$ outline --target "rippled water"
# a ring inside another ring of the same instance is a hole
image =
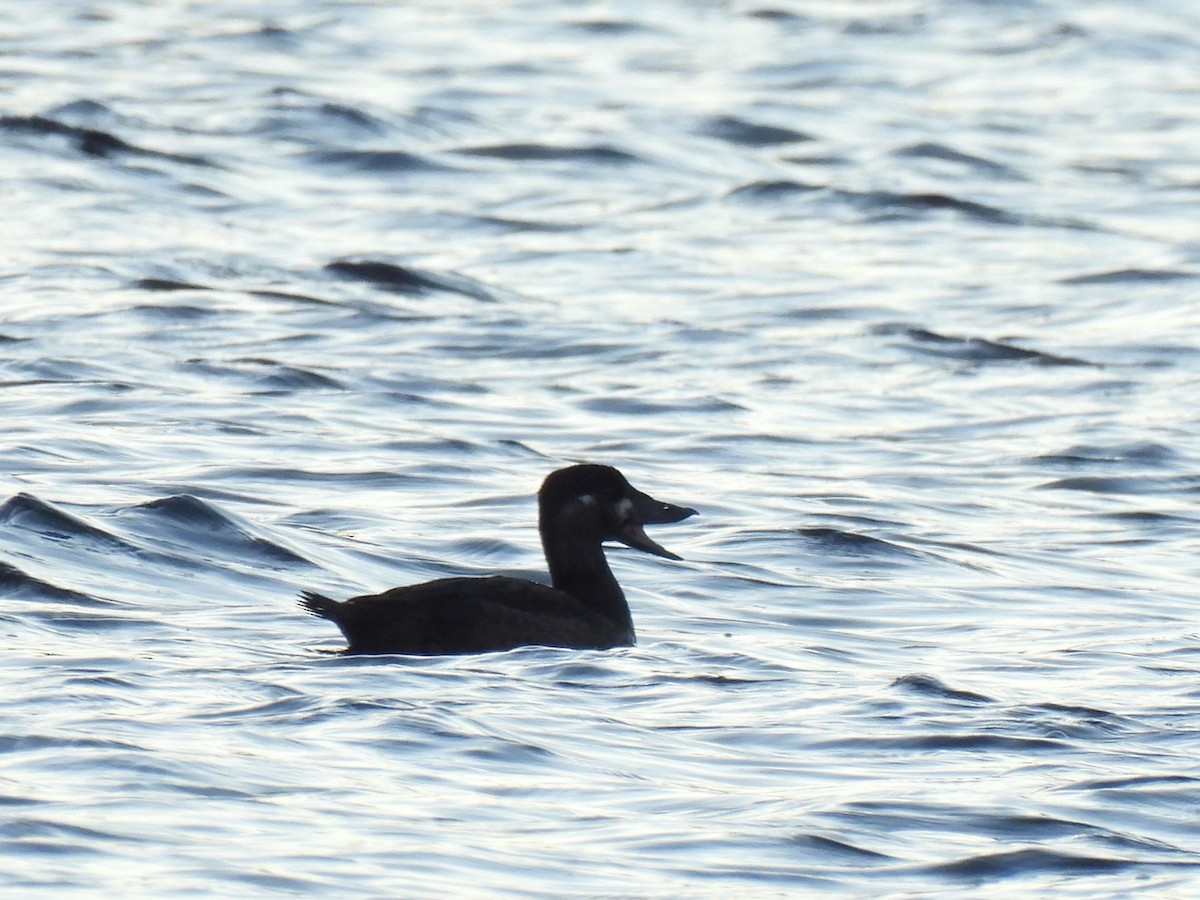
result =
[[[1197,628],[1200,201],[1200,12],[1169,2],[839,2],[79,3],[2,10],[0,394],[5,424],[0,576],[5,707],[0,731],[1,877],[7,894],[702,895],[927,894],[992,889],[1087,896],[1159,889],[1185,896],[1200,884],[1200,633]],[[653,495],[700,508],[701,517],[654,532],[684,563],[612,550],[641,636],[636,649],[587,653],[540,649],[451,659],[341,658],[336,630],[295,606],[301,587],[343,596],[445,574],[542,571],[532,496],[546,472],[577,459],[613,463]]]

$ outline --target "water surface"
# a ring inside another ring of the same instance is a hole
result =
[[[433,3],[87,4],[62,0],[38,13],[2,12],[0,395],[5,424],[0,515],[0,607],[5,704],[0,732],[0,876],[8,893],[629,896],[927,895],[981,890],[1083,896],[1195,891],[1200,853],[1200,639],[1196,627],[1200,240],[1197,99],[1200,15],[1176,4],[954,3]],[[532,496],[548,471],[582,459],[618,465],[638,487],[703,514],[654,534],[685,563],[611,550],[640,634],[637,648],[585,653],[537,648],[457,659],[342,658],[337,632],[295,606],[301,587],[343,596],[442,575],[543,572]]]

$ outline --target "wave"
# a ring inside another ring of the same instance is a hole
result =
[[[66,138],[77,151],[85,155],[107,159],[127,155],[155,158],[194,166],[215,167],[214,163],[202,156],[169,153],[137,146],[107,131],[71,125],[45,116],[22,116],[6,115],[0,117],[0,130],[39,137],[45,136]]]
[[[730,191],[727,196],[733,198],[745,198],[755,200],[781,200],[800,195],[805,195],[826,190],[823,186],[804,183],[789,179],[776,179],[774,180],[757,180],[740,186]]]
[[[418,154],[397,150],[360,150],[338,149],[330,150],[308,151],[301,155],[304,160],[324,165],[348,168],[361,172],[395,174],[410,173],[449,172],[454,170],[450,167]]]
[[[1059,279],[1059,284],[1080,286],[1089,285],[1117,285],[1159,283],[1200,278],[1200,272],[1195,272],[1176,270],[1158,270],[1130,268],[1096,273],[1088,273]]]
[[[900,325],[885,325],[874,329],[878,334],[903,336],[908,339],[912,348],[921,354],[953,359],[976,364],[1018,362],[1030,362],[1041,365],[1054,366],[1094,366],[1095,364],[1082,359],[1020,347],[1007,340],[996,340],[987,338],[946,335],[923,328]]]
[[[181,541],[191,547],[202,548],[219,558],[251,556],[274,564],[293,565],[310,565],[309,561],[299,553],[278,542],[255,534],[251,527],[212,504],[191,494],[179,494],[156,499],[127,509],[147,516],[155,525],[153,536],[160,540]]]
[[[893,150],[892,155],[900,158],[927,159],[956,163],[988,176],[1007,179],[1026,180],[1018,172],[1009,166],[983,157],[962,152],[937,142],[919,142]]]
[[[950,213],[985,225],[1055,227],[1085,229],[1091,227],[1080,221],[1047,218],[1007,210],[997,206],[936,191],[927,192],[857,191],[805,183],[791,179],[750,181],[729,191],[726,197],[759,200],[785,200],[803,196],[819,201],[850,207],[866,214],[867,221],[919,220],[938,214]],[[807,162],[799,158],[795,162]]]
[[[501,144],[461,148],[454,152],[465,155],[498,159],[516,162],[577,162],[592,165],[625,165],[644,161],[639,157],[629,152],[606,144],[566,146],[530,142]]]
[[[709,119],[701,129],[701,133],[735,145],[760,147],[802,142],[809,142],[816,139],[811,135],[789,128],[752,122],[736,116],[724,115]]]
[[[928,867],[926,871],[933,873],[973,879],[984,878],[1011,878],[1027,876],[1031,874],[1097,874],[1145,864],[1139,861],[1110,857],[1076,855],[1037,847],[1031,847],[1013,851],[978,855]]]
[[[441,273],[432,273],[377,260],[340,259],[327,264],[325,270],[342,277],[368,283],[373,286],[397,293],[409,295],[421,295],[432,291],[456,293],[476,300],[491,301],[495,299],[490,291],[480,283],[460,275]]]
[[[137,552],[138,547],[110,532],[31,494],[19,493],[0,505],[0,524],[35,532],[54,540],[79,540],[102,545],[107,549]]]
[[[1081,476],[1059,479],[1039,485],[1040,489],[1053,490],[1068,490],[1101,495],[1175,494],[1179,492],[1193,492],[1197,490],[1200,480],[1194,476],[1144,476]]]
[[[1118,464],[1125,463],[1153,466],[1165,465],[1178,459],[1179,455],[1177,451],[1164,444],[1152,441],[1138,441],[1110,445],[1088,444],[1074,445],[1060,452],[1037,455],[1034,459],[1041,462],[1062,463],[1073,466]]]
[[[933,676],[921,674],[912,674],[898,678],[892,683],[892,687],[897,687],[934,698],[973,703],[991,703],[995,702],[993,698],[972,691],[952,688]]]
[[[916,555],[913,550],[880,538],[859,533],[826,526],[798,528],[798,533],[809,540],[819,543],[822,547],[838,553],[855,556],[902,555]]]
[[[9,563],[0,560],[0,596],[10,599],[31,600],[49,600],[78,605],[91,606],[107,603],[85,593],[56,585],[31,575]]]

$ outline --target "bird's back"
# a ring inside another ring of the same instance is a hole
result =
[[[504,576],[447,578],[392,589],[379,594],[358,596],[341,603],[310,591],[302,594],[302,603],[310,612],[335,622],[348,640],[347,653],[398,653],[418,655],[458,654],[505,650],[524,645],[536,645],[594,649],[633,644],[633,634],[627,627],[590,610],[571,594],[537,582]]]

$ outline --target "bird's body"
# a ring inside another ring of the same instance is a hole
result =
[[[445,578],[339,601],[311,592],[302,593],[302,605],[313,614],[334,621],[348,640],[348,653],[399,653],[421,655],[477,653],[531,645],[600,649],[634,644],[635,634],[628,604],[605,559],[602,542],[611,539],[666,558],[679,559],[644,535],[643,524],[675,522],[695,514],[695,510],[656,501],[633,488],[619,471],[608,466],[580,465],[552,472],[539,491],[539,528],[553,586],[506,576]]]

